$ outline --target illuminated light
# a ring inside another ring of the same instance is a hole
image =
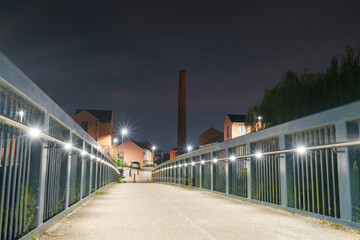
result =
[[[230,156],[230,160],[233,161],[236,159],[235,156]]]
[[[257,157],[255,158],[262,158],[263,156],[264,155],[260,152],[256,152],[255,156]]]
[[[192,146],[188,145],[187,148],[188,153],[189,152],[192,151]]]
[[[156,147],[157,146],[152,146],[152,150],[155,151]]]
[[[258,120],[261,120],[263,118],[260,116],[258,116]]]
[[[121,134],[123,135],[127,135],[128,134],[128,130],[126,129],[122,129]]]
[[[217,163],[218,159],[217,161],[217,158],[214,158],[213,161],[215,163]]]
[[[102,159],[98,158],[97,157],[97,161],[100,161]]]
[[[24,112],[23,110],[20,110],[19,113],[18,113],[21,118],[23,117],[25,113]]]
[[[186,167],[187,165],[185,162],[184,166]]]
[[[300,147],[296,147],[298,148],[296,149],[299,154],[304,154],[306,152],[306,148],[303,146],[298,146]]]
[[[202,160],[201,163],[202,164],[204,164],[206,162]]]
[[[34,138],[35,138],[39,137],[41,132],[40,131],[39,129],[35,128],[31,128],[29,132],[29,135]]]
[[[86,154],[85,150],[84,152],[83,150],[81,153],[82,156],[85,156]]]
[[[191,165],[194,166],[195,164],[195,162],[192,162]]]
[[[66,150],[70,150],[72,147],[73,146],[69,143],[66,143],[64,146],[64,147]]]
[[[114,143],[117,143],[118,141],[118,139],[116,137],[114,140]]]
[[[93,159],[95,158],[94,155],[91,155],[90,158]]]

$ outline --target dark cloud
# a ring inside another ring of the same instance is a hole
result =
[[[72,115],[76,108],[114,109],[116,125],[129,124],[133,126],[133,135],[137,140],[147,139],[155,142],[166,151],[176,145],[177,103],[178,70],[183,69],[187,70],[188,135],[190,141],[197,142],[197,137],[211,125],[221,130],[226,113],[245,113],[249,105],[260,99],[264,88],[274,86],[286,70],[298,71],[307,68],[316,72],[327,66],[333,55],[342,53],[347,45],[355,46],[360,43],[358,1],[263,1],[251,2],[235,1],[83,1],[30,1],[20,4],[15,1],[1,1],[0,6],[0,50],[6,55],[67,112]]]

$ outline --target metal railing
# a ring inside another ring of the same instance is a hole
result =
[[[159,182],[191,186],[236,196],[242,199],[259,203],[274,205],[292,211],[360,228],[360,129],[360,102],[354,102],[339,107],[246,135],[198,150],[175,158],[156,167],[153,172],[153,181]]]
[[[107,184],[116,181],[118,176],[118,170],[111,159],[98,144],[43,92],[5,57],[0,52],[0,144],[1,148],[0,171],[0,240],[13,239],[18,239],[33,230],[38,228],[55,216]]]

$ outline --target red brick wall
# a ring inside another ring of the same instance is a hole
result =
[[[199,146],[203,145],[209,141],[213,139],[219,135],[223,134],[217,130],[213,128],[211,128],[209,129],[205,132],[199,136]]]
[[[126,140],[122,145],[120,144],[117,148],[119,152],[124,151],[124,163],[125,161],[128,165],[131,161],[137,161],[139,162],[141,166],[143,166],[143,162],[144,156],[143,149],[136,145],[136,144],[129,140]]]
[[[96,142],[99,138],[99,122],[97,118],[96,118],[88,112],[86,111],[81,111],[81,112],[74,116],[73,117],[74,121],[81,127],[82,122],[88,122],[88,133]]]

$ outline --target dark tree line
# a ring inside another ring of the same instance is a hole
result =
[[[359,61],[360,47],[352,48],[348,46],[346,50],[345,56],[336,56],[332,58],[330,66],[321,72],[315,73],[311,73],[306,70],[303,72],[295,72],[289,71],[282,75],[281,81],[274,87],[264,90],[263,99],[255,104],[249,107],[246,117],[246,124],[251,125],[258,121],[257,117],[261,116],[266,125],[275,125],[344,104],[360,99],[360,68]]]

